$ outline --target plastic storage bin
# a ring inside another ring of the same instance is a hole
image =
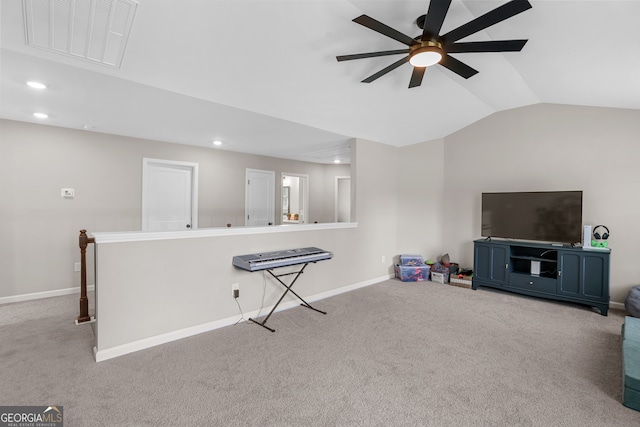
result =
[[[404,265],[396,264],[395,268],[396,278],[404,282],[414,282],[429,281],[429,276],[430,266],[426,265],[408,266]]]
[[[400,257],[400,265],[409,266],[424,265],[424,259],[422,255],[406,254],[401,254]]]

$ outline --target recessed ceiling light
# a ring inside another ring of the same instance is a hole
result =
[[[338,164],[342,162],[338,159],[335,159],[333,162],[336,164]]]
[[[48,115],[44,113],[36,112],[37,113],[33,113],[33,114],[35,117],[40,119],[44,119],[48,118]]]
[[[211,143],[215,146],[220,146],[222,145],[222,141],[218,140],[215,140]]]
[[[26,84],[32,88],[37,89],[46,89],[46,85],[42,83],[34,81],[28,81]]]

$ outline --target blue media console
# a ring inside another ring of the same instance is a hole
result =
[[[610,251],[591,251],[580,247],[560,246],[550,244],[491,239],[474,240],[474,273],[472,289],[484,286],[532,296],[587,305],[599,309],[601,315],[607,315],[609,306],[609,281]]]

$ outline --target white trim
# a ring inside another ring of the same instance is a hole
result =
[[[151,337],[135,341],[130,343],[117,346],[103,350],[99,350],[94,346],[94,354],[96,362],[100,362],[117,357],[163,344],[214,330],[235,324],[238,320],[238,315],[222,319]],[[372,279],[340,288],[318,294],[311,297],[305,298],[308,302],[312,302],[327,298],[368,286],[390,279],[394,275],[389,275]],[[276,312],[299,306],[299,301],[289,301],[279,305]],[[259,314],[258,310],[248,313],[244,313],[248,318]],[[261,310],[262,313],[270,311],[272,307],[266,307]]]
[[[260,227],[230,227],[206,228],[194,230],[184,231],[148,232],[141,231],[119,232],[99,232],[91,233],[95,240],[95,244],[116,243],[139,241],[166,240],[237,235],[248,235],[320,230],[357,228],[357,223],[316,223],[312,224],[289,224]]]
[[[625,305],[624,303],[610,301],[609,306],[610,309],[626,310]]]
[[[0,305],[10,303],[20,302],[33,300],[53,297],[73,294],[80,293],[80,287],[72,287],[74,288],[69,288],[25,294],[18,295],[5,297],[0,297]],[[94,285],[87,285],[87,291],[92,291],[95,289]]]
[[[199,180],[198,175],[199,167],[198,163],[188,162],[149,158],[143,158],[142,171],[142,183],[141,220],[142,230],[146,230],[148,228],[146,211],[147,209],[147,201],[145,196],[147,185],[147,168],[151,163],[170,166],[180,166],[190,168],[192,173],[191,178],[191,229],[198,229],[198,193],[199,195],[198,184]]]
[[[157,346],[163,344],[214,330],[223,327],[231,325],[236,321],[235,317],[230,317],[223,319],[203,324],[151,337],[125,344],[103,350],[99,350],[94,346],[94,353],[96,362],[99,362],[128,354],[134,352]]]

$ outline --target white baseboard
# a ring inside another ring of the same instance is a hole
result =
[[[625,305],[624,303],[615,302],[611,301],[609,304],[609,308],[612,309],[626,310]]]
[[[237,320],[237,316],[231,317],[167,333],[117,346],[103,350],[99,350],[94,346],[94,352],[96,363],[117,357],[163,344],[214,330],[223,327],[233,325]]]
[[[94,354],[96,362],[100,362],[134,352],[203,333],[235,324],[238,320],[238,315],[190,327],[121,345],[102,350],[99,350],[94,346]],[[324,292],[305,298],[308,302],[317,301],[368,286],[390,279],[394,275],[387,275]],[[277,307],[276,312],[300,306],[299,300],[284,302]],[[248,319],[259,314],[258,309],[244,314]],[[261,309],[262,314],[268,313],[274,306]]]
[[[74,294],[80,294],[80,287],[75,287],[71,288],[68,288],[56,290],[25,294],[18,295],[6,297],[0,297],[0,305],[10,303],[26,301],[53,297]],[[87,291],[93,291],[96,287],[93,285],[87,285]]]

